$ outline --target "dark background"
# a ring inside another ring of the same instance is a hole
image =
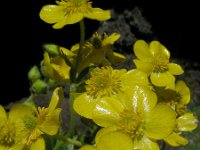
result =
[[[55,2],[52,0],[25,0],[23,1],[16,1],[12,2],[8,1],[1,4],[2,8],[5,7],[1,12],[1,50],[0,55],[1,57],[0,62],[1,66],[0,79],[0,104],[6,105],[11,101],[16,101],[24,97],[29,96],[29,82],[27,78],[27,73],[31,66],[39,64],[43,57],[42,45],[45,43],[56,43],[56,44],[68,47],[72,44],[79,42],[79,26],[78,24],[66,26],[63,29],[57,30],[52,29],[51,25],[44,23],[46,22],[41,21],[38,14],[43,5]],[[93,0],[93,6],[99,7],[105,9],[109,9],[114,8],[117,12],[121,12],[126,9],[131,9],[138,5],[141,9],[142,7],[144,17],[151,23],[154,34],[160,42],[164,44],[170,51],[173,57],[185,59],[191,62],[199,62],[199,27],[198,23],[200,18],[197,2],[189,1],[171,1],[167,0],[163,1],[143,0]],[[89,36],[98,28],[99,24],[97,21],[91,20],[86,20],[86,34]]]

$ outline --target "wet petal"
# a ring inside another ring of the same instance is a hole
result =
[[[60,21],[64,18],[66,11],[65,13],[65,8],[63,6],[53,5],[47,5],[43,6],[39,14],[41,19],[46,22],[49,23],[55,23]]]
[[[91,119],[92,117],[92,116],[94,109],[97,100],[92,98],[92,97],[88,95],[85,93],[82,94],[75,99],[73,105],[74,110],[80,115],[87,118]]]
[[[111,18],[111,14],[110,10],[103,10],[99,8],[92,8],[91,11],[89,11],[83,15],[87,18],[92,19],[100,21],[104,21],[107,20]]]
[[[169,136],[164,139],[164,141],[170,145],[175,147],[182,146],[186,145],[188,142],[188,140],[174,132],[173,133],[169,135]]]
[[[133,61],[135,64],[137,69],[144,71],[147,75],[151,75],[150,74],[153,70],[153,66],[154,68],[153,64],[152,64],[148,62],[144,62],[137,59],[134,59]]]
[[[161,87],[165,87],[165,86],[169,88],[174,89],[175,87],[175,77],[168,72],[163,72],[165,73],[151,73],[150,78],[152,83],[157,86]]]
[[[138,59],[143,60],[141,61],[149,62],[152,58],[153,57],[149,50],[149,45],[143,40],[137,40],[135,43],[133,48],[134,52],[134,53]]]
[[[122,104],[115,98],[107,97],[103,97],[105,98],[100,98],[102,99],[98,101],[95,107],[93,115],[93,119],[95,122],[97,124],[101,126],[106,127],[111,125],[115,125],[119,120],[120,118],[120,114],[123,110],[124,108]]]
[[[100,138],[98,143],[97,145],[97,149],[100,150],[133,150],[133,143],[131,138],[125,134],[119,131],[115,131],[117,132],[112,132],[104,135]]]
[[[194,130],[197,126],[197,122],[198,122],[196,117],[191,113],[187,112],[189,113],[186,113],[178,118],[176,121],[177,121],[177,127],[179,131],[190,131]]]
[[[143,137],[136,139],[138,138],[135,138],[134,143],[134,150],[136,149],[137,150],[160,150],[158,145],[156,141],[151,140],[148,138],[144,136]]]
[[[184,71],[180,65],[174,63],[170,63],[166,66],[168,66],[168,70],[171,74],[175,75],[179,75],[184,73]]]
[[[65,17],[54,25],[53,26],[54,29],[60,29],[64,27],[64,26],[69,24],[73,24],[77,23],[83,19],[83,14],[81,13],[73,13],[71,14],[65,15]]]
[[[160,139],[164,138],[170,134],[174,128],[175,126],[176,114],[174,110],[172,110],[170,106],[163,104],[158,104],[152,111],[148,113],[145,119],[145,132],[146,136],[155,139]]]

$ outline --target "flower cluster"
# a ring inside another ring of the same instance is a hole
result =
[[[69,24],[74,24],[80,22],[80,43],[73,45],[69,49],[59,45],[49,44],[44,45],[44,57],[39,67],[33,66],[28,75],[31,85],[30,89],[31,95],[25,102],[14,104],[8,113],[0,104],[0,150],[43,150],[47,149],[62,150],[128,150],[160,150],[160,145],[159,141],[174,147],[183,146],[188,143],[188,139],[185,138],[183,133],[194,130],[197,126],[198,119],[187,107],[190,102],[190,89],[184,81],[176,79],[176,76],[184,73],[182,66],[170,61],[170,53],[168,49],[158,41],[146,42],[143,40],[138,40],[133,43],[133,53],[136,57],[131,62],[137,67],[129,69],[121,68],[120,64],[125,62],[126,55],[113,51],[112,47],[116,41],[120,38],[120,34],[116,33],[102,35],[96,32],[89,39],[85,39],[85,34],[84,19],[91,19],[99,21],[105,21],[111,18],[111,11],[92,7],[90,0],[63,0],[55,2],[58,4],[50,4],[43,6],[39,14],[40,18],[45,22],[53,25],[53,29],[60,29]],[[33,98],[52,90],[52,96],[48,107],[37,107]],[[67,102],[66,111],[70,113],[62,115],[70,117],[66,120],[62,120],[60,103],[63,99]],[[67,121],[67,126],[60,125],[63,121]]]

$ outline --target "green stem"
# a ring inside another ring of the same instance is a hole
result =
[[[72,83],[70,86],[70,91],[69,102],[70,108],[69,106],[70,119],[68,132],[68,136],[70,136],[70,137],[74,135],[76,123],[76,114],[73,108],[74,97],[73,93],[74,94],[76,90],[76,88],[75,84]]]
[[[77,145],[75,146],[81,147],[82,145],[82,143],[80,141],[69,138],[64,137],[66,136],[59,135],[55,135],[54,137],[59,140],[70,144]]]
[[[80,41],[79,46],[80,44],[79,48],[75,64],[72,69],[71,72],[71,80],[73,83],[76,79],[77,71],[79,65],[82,60],[82,51],[85,40],[85,27],[84,20],[81,20],[80,23]]]
[[[35,97],[35,95],[31,93],[31,94],[26,100],[24,103],[26,105],[30,106],[31,107],[35,107],[35,104],[33,100]]]

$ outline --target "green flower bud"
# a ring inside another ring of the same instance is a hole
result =
[[[28,79],[33,82],[40,78],[41,76],[40,72],[37,66],[33,66],[28,73]]]
[[[47,89],[47,85],[46,82],[43,81],[39,79],[37,80],[32,84],[31,88],[34,93],[38,93],[38,94],[43,92]]]
[[[59,49],[58,48],[60,47],[54,44],[44,44],[43,47],[44,49],[49,55],[54,56],[59,56]]]

